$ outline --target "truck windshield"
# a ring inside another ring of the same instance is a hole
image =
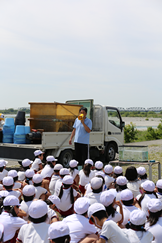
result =
[[[106,108],[108,116],[108,119],[110,123],[119,128],[121,127],[121,119],[119,114],[117,110],[112,108]]]

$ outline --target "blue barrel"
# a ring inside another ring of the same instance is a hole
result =
[[[15,128],[14,122],[14,118],[6,118],[5,121],[5,123],[3,127],[3,143],[13,143],[13,139]]]
[[[25,127],[24,125],[18,125],[17,124],[16,129],[14,136],[14,144],[26,144],[26,140]]]

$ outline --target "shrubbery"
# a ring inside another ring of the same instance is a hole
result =
[[[130,125],[126,125],[124,131],[124,137],[125,143],[133,142],[138,141],[138,142],[143,141],[147,141],[151,140],[162,139],[162,120],[161,122],[158,126],[157,129],[153,129],[152,127],[148,127],[147,130],[148,131],[139,131],[136,129],[134,124],[132,122]]]
[[[125,143],[133,142],[133,141],[137,139],[137,129],[136,129],[134,124],[131,122],[131,123],[125,126],[124,131],[124,137]]]

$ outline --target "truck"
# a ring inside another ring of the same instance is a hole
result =
[[[70,146],[69,141],[73,128],[73,124],[79,113],[79,109],[83,106],[88,109],[87,115],[92,121],[92,130],[90,133],[90,140],[89,144],[90,158],[94,161],[100,160],[106,163],[115,159],[116,153],[118,153],[118,147],[124,144],[124,129],[125,123],[123,122],[119,111],[116,107],[106,106],[94,103],[93,99],[89,99],[85,100],[69,100],[64,103],[56,103],[58,102],[48,103],[30,102],[30,118],[28,118],[31,130],[36,129],[42,129],[42,135],[40,144],[24,144],[4,143],[0,143],[0,158],[12,159],[20,161],[26,158],[33,159],[35,150],[39,149],[44,151],[45,157],[52,154],[64,167],[68,167],[69,161],[75,157],[74,150],[74,142]]]

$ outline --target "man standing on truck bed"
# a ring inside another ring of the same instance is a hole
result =
[[[87,113],[87,108],[83,107],[81,107],[79,111],[79,115],[81,115],[82,113],[83,117],[80,121],[77,117],[76,119],[73,126],[74,129],[73,129],[69,142],[70,146],[72,144],[72,140],[75,135],[74,143],[75,147],[75,159],[80,163],[78,164],[83,165],[84,161],[89,157],[89,140],[90,134],[92,127],[92,121],[88,118],[86,117]]]

